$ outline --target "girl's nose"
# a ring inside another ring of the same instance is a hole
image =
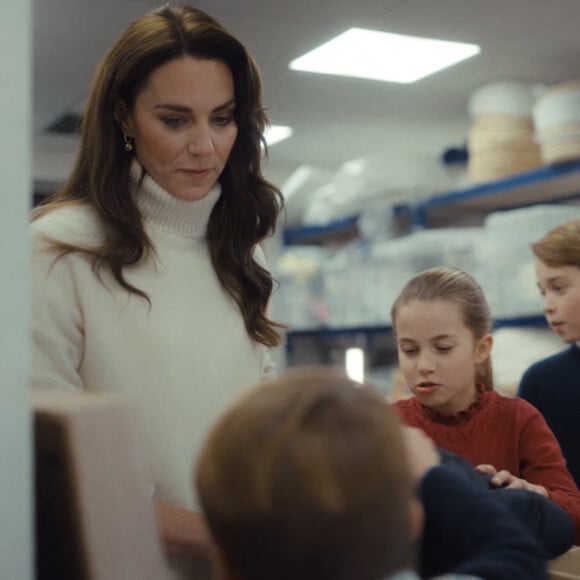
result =
[[[427,353],[420,355],[418,361],[418,370],[423,374],[427,374],[434,371],[434,363],[433,358]]]

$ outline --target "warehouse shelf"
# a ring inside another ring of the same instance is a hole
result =
[[[399,205],[392,209],[396,218],[408,218],[413,227],[418,228],[440,227],[454,225],[465,220],[480,221],[491,212],[535,205],[542,203],[562,203],[580,201],[580,161],[573,161],[566,163],[543,167],[497,180],[461,189],[436,194],[416,204]],[[354,215],[319,226],[313,225],[286,229],[284,233],[285,245],[320,244],[328,240],[337,241],[355,238],[358,216]]]
[[[436,195],[421,202],[413,208],[414,224],[420,227],[432,227],[452,224],[467,214],[486,215],[494,211],[511,209],[545,203],[564,203],[580,199],[580,160],[556,165],[543,167],[514,175],[498,180],[481,184],[463,189]]]
[[[361,325],[363,326],[331,327],[317,327],[309,329],[297,329],[288,331],[286,337],[290,340],[297,338],[312,336],[325,337],[329,338],[344,335],[367,335],[392,333],[392,325]],[[538,327],[547,326],[546,320],[543,314],[531,314],[519,316],[496,318],[493,323],[494,329],[509,327]]]

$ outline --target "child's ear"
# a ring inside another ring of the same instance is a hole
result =
[[[486,334],[479,340],[476,347],[475,358],[475,364],[481,364],[489,358],[493,342],[492,334]]]

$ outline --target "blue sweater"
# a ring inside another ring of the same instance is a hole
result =
[[[448,465],[439,465],[429,470],[420,483],[419,493],[425,512],[425,526],[420,548],[420,577],[427,578],[448,572],[493,580],[512,580],[517,579],[538,580],[547,578],[544,549],[516,515],[478,482],[472,480],[460,470]]]
[[[533,364],[523,375],[517,394],[532,404],[540,411],[559,442],[569,470],[578,486],[580,485],[580,350],[577,345],[573,344],[566,350]]]

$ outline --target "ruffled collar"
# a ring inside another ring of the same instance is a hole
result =
[[[221,194],[221,187],[218,182],[203,199],[195,201],[187,201],[175,198],[149,176],[135,159],[131,166],[130,174],[136,203],[145,222],[149,225],[184,237],[195,238],[205,237],[209,218],[214,207]]]
[[[482,409],[489,399],[492,391],[486,391],[484,383],[477,384],[477,400],[470,404],[468,408],[461,411],[455,414],[447,415],[442,414],[433,409],[422,404],[416,399],[424,415],[433,422],[449,425],[455,425],[464,423],[468,421]]]

